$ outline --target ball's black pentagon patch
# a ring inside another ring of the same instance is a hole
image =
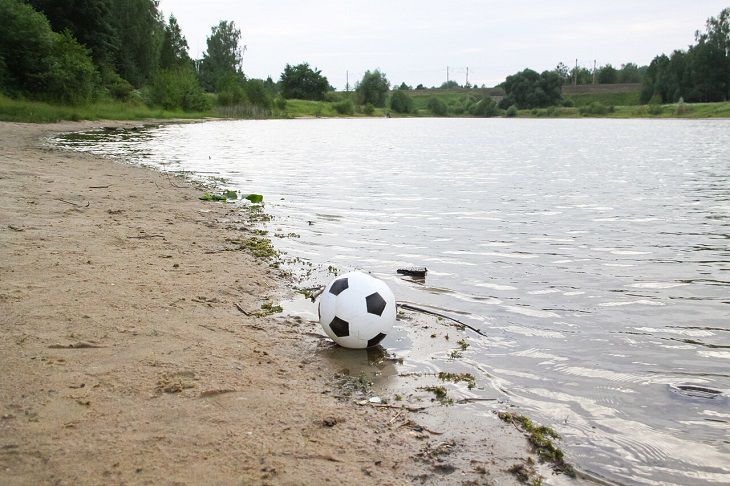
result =
[[[330,328],[337,337],[344,337],[349,336],[349,323],[337,317],[335,317],[329,326]]]
[[[386,334],[382,333],[380,333],[374,337],[367,342],[367,347],[370,347],[378,345],[386,336]]]
[[[335,281],[330,288],[329,292],[336,296],[348,288],[348,278],[343,278]]]
[[[366,297],[367,308],[367,312],[376,315],[381,316],[386,306],[386,302],[379,293],[376,292]]]

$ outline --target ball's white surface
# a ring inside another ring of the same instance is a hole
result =
[[[339,276],[329,283],[320,297],[319,307],[320,323],[325,333],[339,345],[349,348],[364,348],[379,343],[386,334],[391,330],[396,318],[396,304],[394,295],[386,283],[362,272],[350,272]],[[372,311],[381,311],[380,316]],[[370,313],[367,307],[370,299]],[[344,288],[343,279],[347,282]]]

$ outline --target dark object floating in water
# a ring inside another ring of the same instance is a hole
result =
[[[669,386],[670,390],[688,397],[695,398],[712,399],[723,396],[722,391],[700,385],[690,384],[677,384],[679,385],[670,384]]]
[[[427,267],[413,267],[409,268],[405,268],[396,270],[398,274],[404,275],[421,278],[425,278],[427,271]]]

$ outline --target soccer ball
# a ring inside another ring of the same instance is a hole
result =
[[[344,347],[361,349],[377,345],[383,340],[394,324],[396,317],[395,297],[389,287],[382,281],[361,272],[351,272],[339,276],[326,287],[320,298],[319,307],[319,320],[326,334],[338,344]]]

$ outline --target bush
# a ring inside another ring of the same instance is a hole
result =
[[[582,115],[603,115],[613,111],[612,107],[608,107],[599,102],[595,101],[587,105],[579,108],[579,113]]]
[[[349,98],[333,104],[333,107],[338,114],[345,115],[353,115],[355,110],[354,109],[354,104]]]
[[[286,99],[280,96],[277,96],[274,100],[274,105],[278,110],[283,111],[286,109],[287,101]]]
[[[358,96],[358,100],[360,104],[372,103],[375,107],[384,107],[390,84],[385,75],[378,70],[373,71],[366,71],[361,81],[357,84],[356,91]]]
[[[186,111],[204,111],[210,108],[208,101],[198,83],[195,73],[190,68],[176,68],[178,69],[162,70],[155,75],[148,89],[148,99],[151,104],[160,106],[168,110],[182,109]]]
[[[220,79],[217,88],[217,103],[222,106],[242,104],[246,99],[246,95],[242,80],[236,75],[232,73],[229,73]]]
[[[499,115],[499,110],[497,106],[496,102],[487,96],[477,103],[473,105],[470,111],[472,115],[479,117],[493,117]]]
[[[518,110],[517,106],[513,104],[506,110],[505,116],[508,117],[516,117],[518,114]]]
[[[648,109],[648,113],[653,116],[657,116],[662,114],[663,112],[663,106],[659,104],[649,104]]]
[[[258,79],[251,79],[246,82],[244,88],[246,97],[250,104],[267,109],[271,109],[272,105],[272,101],[270,93],[266,88],[263,81]]]
[[[574,101],[571,99],[567,98],[563,100],[561,104],[564,107],[574,107]]]
[[[48,62],[48,71],[44,74],[45,94],[50,100],[64,103],[77,104],[90,101],[98,84],[98,74],[90,56],[90,51],[78,43],[67,30],[60,34],[55,34]]]
[[[363,107],[363,113],[368,116],[372,116],[375,110],[375,109],[372,103],[366,103]]]
[[[400,90],[395,90],[392,95],[390,102],[390,106],[393,111],[397,113],[411,113],[413,110],[413,99],[404,92]]]
[[[26,94],[36,98],[67,103],[80,103],[88,101],[92,98],[98,85],[98,74],[90,56],[90,51],[77,42],[67,30],[60,34],[53,32],[46,17],[23,2],[16,0],[0,0],[0,17],[4,22],[0,32],[0,51],[3,59],[2,90],[10,94]]]
[[[427,108],[431,111],[433,115],[440,116],[446,116],[448,112],[448,108],[445,102],[437,97],[431,97],[427,104]]]
[[[498,105],[499,109],[507,109],[511,106],[515,106],[517,105],[512,96],[506,95],[500,101]]]
[[[116,73],[116,72],[109,68],[103,68],[101,74],[102,84],[110,96],[121,101],[129,101],[131,95],[134,89],[131,84]]]

